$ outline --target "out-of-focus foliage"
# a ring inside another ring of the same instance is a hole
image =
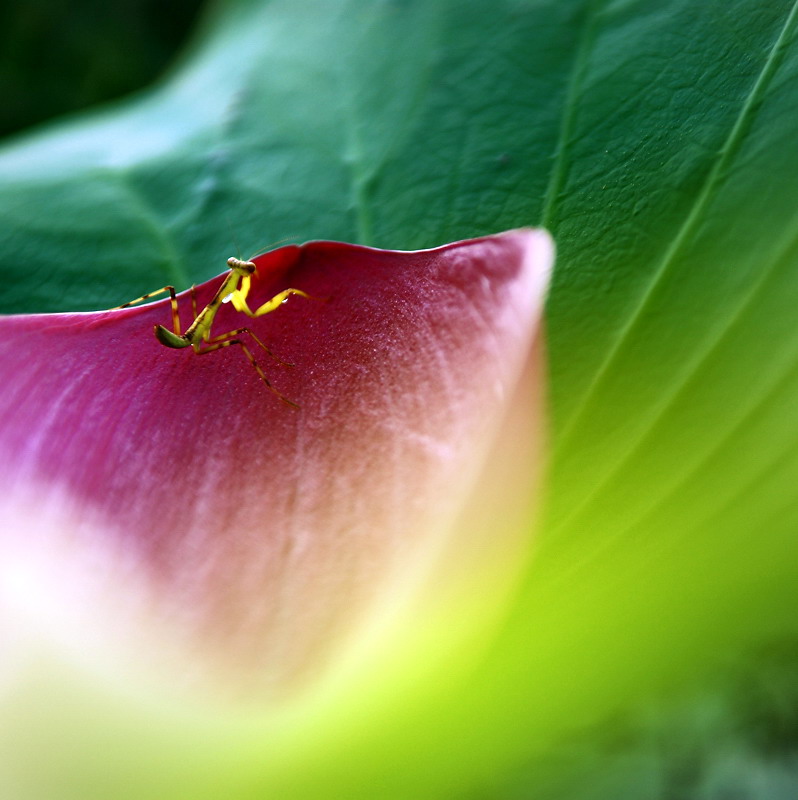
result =
[[[520,800],[533,796],[541,800],[680,800],[687,797],[691,800],[790,800],[798,795],[798,652],[794,642],[778,641],[725,664],[706,675],[700,688],[680,691],[618,711],[581,734],[562,741],[545,757],[538,757],[488,781],[469,797]]]
[[[59,114],[76,111],[139,89],[161,73],[185,38],[199,5],[193,0],[178,0],[167,5],[149,0],[81,0],[77,2],[62,0],[30,0],[23,3],[5,3],[0,6],[0,73],[3,89],[3,101],[0,107],[0,135],[9,135]]]

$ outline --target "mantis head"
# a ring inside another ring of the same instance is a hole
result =
[[[250,261],[244,261],[230,256],[227,261],[228,268],[242,276],[248,276],[254,274],[256,271],[256,265]]]

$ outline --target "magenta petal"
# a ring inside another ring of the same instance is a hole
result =
[[[253,286],[252,307],[291,285],[326,301],[294,297],[276,311],[251,322],[226,304],[214,324],[215,334],[248,324],[290,368],[253,349],[273,385],[301,408],[289,408],[267,389],[236,345],[204,356],[162,347],[152,334],[154,324],[170,325],[169,300],[142,307],[94,313],[14,316],[0,319],[0,372],[4,379],[0,408],[0,467],[4,484],[1,576],[14,603],[40,602],[69,630],[78,619],[107,617],[123,639],[140,635],[135,620],[202,655],[200,671],[212,664],[259,673],[272,686],[282,686],[318,672],[384,592],[393,592],[407,569],[417,571],[453,532],[452,524],[504,418],[537,330],[552,257],[551,239],[542,231],[521,230],[418,252],[393,252],[328,242],[286,247],[256,258],[261,279]],[[200,308],[209,301],[219,284],[219,277],[197,288]],[[180,298],[184,329],[192,317],[189,295]]]

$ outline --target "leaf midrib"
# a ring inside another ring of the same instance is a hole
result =
[[[626,318],[614,342],[609,348],[568,421],[563,427],[554,454],[555,458],[564,451],[577,434],[580,423],[585,416],[626,344],[632,337],[650,305],[655,298],[669,270],[698,225],[704,211],[716,192],[725,174],[731,160],[736,153],[766,89],[781,63],[790,34],[798,18],[798,0],[793,4],[756,80],[742,105],[728,136],[719,151],[718,155],[679,230],[664,254],[634,308]]]

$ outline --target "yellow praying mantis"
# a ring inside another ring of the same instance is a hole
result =
[[[226,261],[230,270],[210,302],[198,313],[195,288],[191,289],[193,321],[183,334],[181,330],[177,297],[173,286],[167,286],[119,306],[115,310],[129,307],[167,292],[171,297],[172,330],[158,324],[154,326],[155,337],[163,346],[179,349],[192,347],[195,354],[207,354],[232,345],[239,345],[262,381],[278,398],[288,405],[297,408],[297,404],[287,398],[273,386],[241,337],[247,335],[274,360],[286,366],[293,366],[275,355],[264,342],[247,327],[239,328],[211,337],[211,328],[217,313],[223,303],[231,302],[236,310],[251,318],[256,318],[274,311],[292,295],[318,300],[300,289],[288,288],[275,295],[253,311],[246,302],[251,285],[251,277],[257,270],[255,263],[231,257]]]

